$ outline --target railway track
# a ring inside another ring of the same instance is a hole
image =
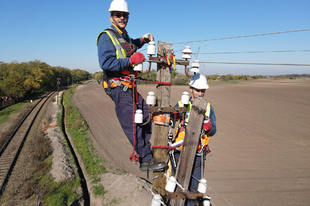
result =
[[[19,155],[23,147],[23,145],[34,122],[40,111],[43,106],[51,96],[53,96],[55,92],[51,92],[40,99],[34,106],[25,117],[19,124],[15,129],[7,141],[4,145],[0,150],[0,185],[1,183],[0,192],[0,196],[1,196],[9,179],[10,175],[12,172]]]

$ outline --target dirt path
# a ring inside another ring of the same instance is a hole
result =
[[[222,197],[233,205],[245,206],[252,205],[309,205],[310,185],[310,178],[309,174],[310,168],[310,118],[310,80],[256,80],[243,82],[237,85],[212,85],[206,94],[206,98],[214,107],[217,119],[218,132],[210,141],[210,147],[213,154],[211,158],[206,161],[206,169],[204,177],[208,180],[208,186],[212,189],[207,192],[212,198],[212,202],[216,205],[230,205],[221,198]],[[115,115],[114,104],[106,95],[102,87],[95,81],[86,85],[79,86],[73,97],[73,101],[89,125],[100,149],[100,153],[104,159],[107,155],[113,163],[128,172],[146,179],[146,173],[139,172],[139,167],[128,160],[132,147],[123,132]],[[171,105],[175,104],[180,98],[184,90],[188,92],[188,87],[172,86]],[[148,91],[156,91],[155,86],[144,85],[137,88],[145,98]],[[212,190],[219,194],[215,194]]]

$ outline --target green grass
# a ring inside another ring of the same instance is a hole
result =
[[[42,163],[46,165],[46,166],[45,170],[41,170],[37,171],[34,175],[35,180],[33,181],[41,183],[40,184],[40,194],[43,198],[43,204],[45,205],[54,206],[58,206],[69,205],[71,204],[77,199],[81,196],[81,194],[77,194],[76,191],[80,186],[80,180],[77,176],[71,180],[60,182],[54,182],[54,178],[52,176],[49,172],[52,168],[52,161],[53,157],[51,156],[50,156]],[[32,186],[31,189],[36,187]]]
[[[93,176],[92,179],[91,183],[94,184],[98,183],[102,180],[100,179],[102,178],[98,177]]]
[[[105,188],[104,187],[100,185],[96,186],[93,186],[93,190],[95,195],[98,196],[104,196],[108,191],[103,189]]]
[[[106,173],[106,169],[99,164],[102,160],[98,156],[91,142],[88,137],[89,128],[86,122],[78,111],[75,107],[71,100],[71,98],[77,86],[75,86],[64,92],[64,96],[65,112],[66,113],[65,118],[66,127],[69,134],[73,141],[75,147],[82,158],[86,169],[87,173],[91,175]]]
[[[118,203],[118,201],[114,198],[109,202],[111,203],[106,204],[106,206],[117,205]]]
[[[17,112],[21,109],[23,109],[21,108],[29,103],[29,101],[22,101],[24,102],[20,102],[16,104],[9,106],[0,111],[0,123],[5,123],[3,122],[9,121],[7,120],[11,117],[9,116]]]
[[[49,174],[43,177],[40,181],[42,185],[47,185],[48,189],[48,193],[44,195],[44,203],[47,205],[57,206],[68,205],[67,203],[71,204],[72,203],[80,197],[80,195],[76,193],[76,187],[77,189],[80,185],[80,180],[77,178],[74,179],[69,181],[59,182],[61,183],[54,182],[52,176]]]
[[[208,81],[208,84],[211,85],[228,84],[239,84],[239,82],[235,80],[223,81],[211,81],[212,80]]]

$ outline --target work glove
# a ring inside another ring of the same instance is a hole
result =
[[[210,132],[212,128],[210,120],[206,121],[204,121],[203,126],[203,127],[206,132]]]
[[[141,37],[142,42],[144,43],[148,43],[153,40],[154,42],[154,38],[152,34],[148,33],[147,32],[144,36],[143,34],[143,37]]]
[[[145,60],[146,60],[143,54],[139,52],[137,52],[133,54],[130,58],[130,65],[133,66],[138,64],[144,61]]]

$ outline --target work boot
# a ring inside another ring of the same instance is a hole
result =
[[[140,170],[143,171],[161,171],[168,166],[167,163],[163,162],[159,162],[154,158],[151,159],[146,162],[140,164]]]

